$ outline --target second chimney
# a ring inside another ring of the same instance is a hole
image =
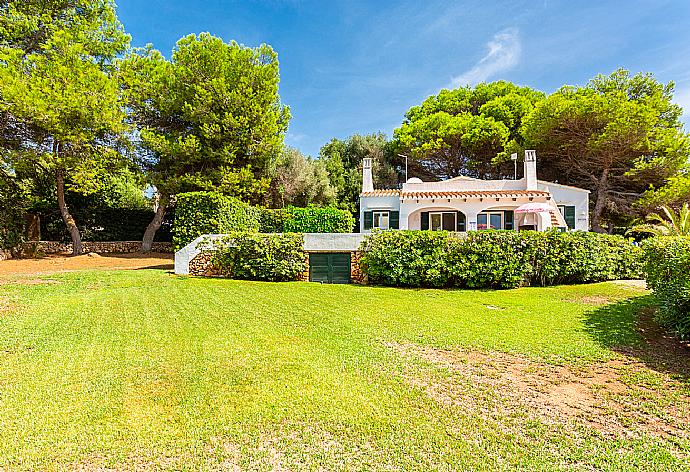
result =
[[[372,169],[372,158],[363,158],[363,171],[362,192],[370,192],[374,191]]]
[[[525,150],[524,169],[524,175],[526,183],[526,190],[538,190],[537,174],[536,165],[536,150]]]

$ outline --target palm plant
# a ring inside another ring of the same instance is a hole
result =
[[[634,227],[629,231],[633,232],[648,233],[657,236],[690,236],[690,206],[686,202],[678,212],[666,206],[661,207],[665,216],[664,217],[656,213],[649,214],[647,218],[648,224],[639,225]]]

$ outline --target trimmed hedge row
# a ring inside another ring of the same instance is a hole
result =
[[[372,282],[396,286],[421,287],[512,288],[524,285],[550,285],[566,283],[583,283],[626,278],[638,278],[641,272],[640,249],[622,237],[582,232],[485,231],[471,232],[464,238],[445,232],[413,231],[386,231],[373,234],[363,242],[362,268]]]
[[[180,249],[198,237],[205,234],[222,234],[240,231],[259,231],[258,213],[249,205],[237,199],[212,192],[190,192],[178,194],[176,198],[173,245],[175,250]]]
[[[304,240],[302,235],[294,233],[272,234],[250,233],[232,233],[222,240],[220,244],[221,248],[214,252],[212,263],[222,276],[238,279],[270,281],[290,281],[297,280],[298,276],[307,269],[306,254],[303,248]]]
[[[649,288],[653,290],[659,305],[658,320],[680,338],[686,340],[690,339],[690,238],[684,237],[659,237],[646,240],[642,243],[645,277]]]
[[[350,211],[328,207],[324,208],[311,206],[304,208],[290,207],[283,209],[268,209],[251,206],[234,198],[211,192],[191,192],[177,195],[174,229],[174,248],[179,249],[203,234],[222,234],[241,231],[268,233],[323,233],[327,232],[344,233],[352,231],[355,221]]]

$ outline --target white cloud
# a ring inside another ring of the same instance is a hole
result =
[[[513,67],[519,62],[521,54],[521,45],[518,28],[510,28],[497,33],[487,44],[488,52],[473,68],[452,79],[452,85],[456,87],[467,85],[475,85],[488,79],[498,73],[509,69]]]

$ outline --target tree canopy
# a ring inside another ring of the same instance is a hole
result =
[[[357,208],[362,185],[362,162],[364,158],[372,158],[374,179],[378,187],[385,188],[394,188],[398,186],[401,176],[401,160],[392,150],[385,135],[381,132],[367,135],[353,135],[344,140],[334,138],[321,148],[319,158],[325,164],[331,184],[336,193],[336,203],[342,208],[355,213]]]
[[[72,2],[30,0],[4,3],[0,11],[0,114],[3,118],[3,134],[12,129],[17,133],[13,139],[0,139],[3,146],[2,159],[7,167],[16,168],[33,166],[54,175],[59,206],[64,222],[72,237],[75,255],[81,252],[81,237],[64,199],[65,180],[68,175],[75,189],[88,192],[98,187],[98,173],[120,157],[114,150],[115,142],[124,130],[124,113],[119,104],[117,84],[110,72],[113,58],[128,47],[129,39],[116,17],[114,3],[110,0],[79,0]]]
[[[601,231],[605,223],[609,225],[629,223],[634,211],[633,205],[651,186],[662,186],[686,164],[690,155],[690,142],[680,123],[681,109],[671,102],[674,86],[657,82],[650,74],[637,74],[633,76],[621,69],[608,76],[598,76],[582,87],[565,86],[537,105],[524,123],[524,132],[527,145],[537,149],[539,170],[541,178],[592,190],[592,228]]]
[[[393,144],[397,151],[413,158],[413,175],[428,180],[452,178],[461,175],[483,178],[504,178],[513,175],[513,166],[508,164],[510,155],[523,147],[521,129],[524,119],[544,97],[542,93],[527,87],[521,87],[504,81],[489,83],[482,83],[473,88],[468,86],[452,90],[442,90],[438,95],[427,98],[421,105],[412,107],[406,114],[402,126],[394,131]]]
[[[161,195],[164,209],[169,197],[184,191],[215,190],[248,201],[260,201],[269,187],[271,173],[282,150],[284,137],[290,117],[289,109],[281,104],[278,92],[279,70],[277,55],[269,45],[250,48],[203,33],[198,36],[190,35],[179,40],[169,60],[151,46],[132,52],[119,65],[123,93],[130,112],[130,119],[137,128],[142,150],[142,166]],[[157,222],[162,220],[162,215],[158,215],[147,234],[147,240],[152,241]]]

